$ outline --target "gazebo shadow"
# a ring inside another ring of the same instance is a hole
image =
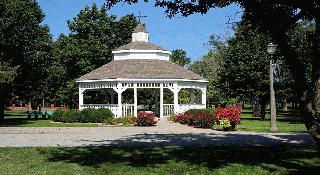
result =
[[[277,139],[260,135],[242,134],[239,138],[239,134],[228,133],[222,137],[212,134],[139,134],[118,140],[106,140],[97,142],[87,147],[61,148],[57,149],[43,150],[39,148],[39,153],[47,155],[49,162],[60,162],[75,163],[83,166],[98,167],[105,163],[115,164],[119,163],[134,167],[154,167],[171,162],[186,162],[189,164],[207,167],[213,169],[225,166],[229,164],[238,164],[250,166],[258,166],[269,172],[277,171],[279,167],[289,169],[292,174],[313,174],[320,171],[320,166],[308,165],[304,162],[295,161],[298,159],[309,159],[320,158],[319,150],[315,149],[312,141],[310,141],[310,137],[300,138],[296,143],[297,137],[285,135],[276,135]],[[251,140],[251,143],[245,144],[239,144],[238,139]],[[312,146],[312,151],[303,147],[308,147]],[[269,165],[268,164],[275,164],[278,168]],[[259,141],[253,142],[260,139],[261,143]],[[267,144],[261,144],[263,142]]]

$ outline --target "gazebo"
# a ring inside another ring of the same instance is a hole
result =
[[[168,60],[172,52],[163,49],[153,44],[148,42],[148,33],[144,25],[140,24],[134,30],[132,34],[132,42],[118,48],[113,51],[113,61],[110,62],[82,76],[76,80],[79,85],[79,109],[90,108],[108,108],[113,112],[115,116],[119,117],[128,115],[137,116],[138,106],[138,89],[154,89],[155,101],[155,107],[160,118],[175,114],[184,112],[190,109],[201,109],[206,108],[206,85],[208,81],[199,75],[176,64]],[[110,94],[110,99],[109,104],[84,104],[83,96],[86,91],[96,91],[102,89],[107,89]],[[191,101],[187,104],[178,104],[179,92],[182,88],[190,89]],[[122,104],[122,93],[128,89],[133,89],[133,104]],[[163,104],[164,89],[169,89],[173,94],[173,104]],[[194,89],[199,89],[201,92],[201,104],[195,104],[195,98]],[[116,105],[114,97],[117,94],[117,100]]]

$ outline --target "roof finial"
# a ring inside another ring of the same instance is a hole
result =
[[[140,24],[141,22],[141,18],[148,17],[146,16],[142,16],[140,12],[140,10],[138,14],[140,15],[134,17],[138,18]]]

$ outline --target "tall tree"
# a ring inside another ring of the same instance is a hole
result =
[[[58,39],[55,45],[54,54],[55,60],[54,69],[60,71],[58,76],[53,77],[53,79],[58,79],[63,85],[58,89],[56,98],[63,101],[73,107],[78,101],[77,92],[77,86],[75,79],[111,61],[112,59],[112,50],[131,41],[131,35],[134,28],[138,23],[138,22],[133,14],[127,15],[119,19],[114,15],[108,15],[105,6],[102,6],[99,10],[95,3],[90,9],[87,5],[73,20],[68,21],[68,26],[71,32],[68,36],[61,35]],[[76,93],[69,93],[71,92],[76,92]]]
[[[205,78],[209,81],[207,88],[207,102],[209,106],[212,105],[219,105],[222,100],[224,99],[224,95],[220,89],[219,87],[218,76],[218,72],[220,64],[221,58],[221,54],[216,51],[209,51],[207,55],[203,56],[201,59],[196,61],[191,64],[190,63],[189,69],[194,72],[197,73]]]
[[[37,63],[42,63],[40,62],[46,59],[41,57],[48,54],[41,54],[47,50],[42,47],[48,44],[43,40],[50,40],[47,27],[41,25],[44,16],[40,8],[36,2],[25,0],[2,0],[0,3],[0,61],[1,65],[0,88],[0,119],[3,119],[4,115],[4,104],[9,101],[4,99],[10,98],[14,95],[20,95],[21,97],[25,97],[29,94],[31,94],[30,89],[27,91],[23,91],[28,83],[33,81],[32,75],[37,71],[34,67],[38,67]],[[38,79],[42,79],[44,77],[37,75]],[[36,87],[31,91],[35,91]]]
[[[172,55],[170,57],[170,61],[174,62],[174,63],[179,65],[183,67],[187,67],[190,64],[191,60],[187,55],[186,51],[185,51],[181,49],[177,49],[172,51]]]
[[[180,13],[185,16],[195,13],[206,13],[210,8],[225,7],[235,2],[245,9],[244,13],[259,29],[262,32],[268,33],[272,39],[278,46],[285,57],[285,62],[291,71],[296,83],[295,87],[300,101],[301,114],[305,122],[306,127],[315,140],[320,144],[320,1],[316,0],[303,1],[295,0],[253,0],[249,1],[243,0],[222,0],[202,1],[176,0],[172,1],[162,0],[155,1],[155,6],[165,7],[168,15],[171,16]],[[306,75],[308,69],[299,58],[296,48],[292,47],[289,42],[290,38],[290,31],[294,29],[299,21],[303,20],[308,19],[315,22],[315,30],[310,35],[307,42],[311,51],[311,58],[303,58],[306,59],[310,59],[311,71],[311,84],[309,84]],[[110,7],[116,3],[122,1],[130,3],[135,3],[140,2],[137,0],[109,0],[107,5]],[[146,2],[149,0],[143,0]]]

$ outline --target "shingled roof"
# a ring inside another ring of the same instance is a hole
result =
[[[169,61],[162,60],[134,59],[129,59],[127,60],[114,60],[107,64],[95,70],[80,77],[77,81],[90,80],[117,79],[119,78],[126,79],[177,79],[200,80],[205,80],[203,77],[195,73],[173,63]]]
[[[139,24],[134,28],[133,33],[144,32],[144,33],[148,33],[144,25],[143,24]]]
[[[137,42],[132,42],[122,46],[114,50],[117,50],[115,51],[122,50],[166,50],[154,44],[147,42],[143,42],[135,41]]]

